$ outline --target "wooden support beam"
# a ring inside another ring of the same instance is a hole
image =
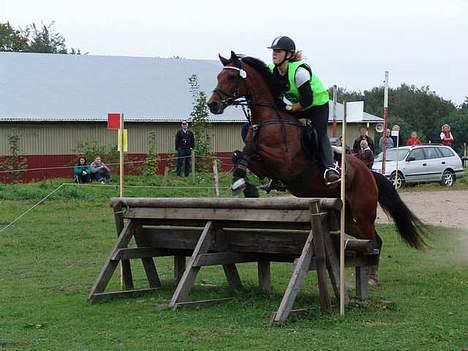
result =
[[[314,233],[312,228],[303,248],[301,255],[297,260],[293,273],[279,307],[270,324],[280,324],[286,321],[299,291],[309,270],[310,265],[314,250],[313,249],[313,245]]]
[[[129,260],[121,260],[121,288],[124,289],[129,290],[133,289],[133,280],[130,262]],[[124,221],[123,212],[121,206],[116,206],[118,207],[114,207],[114,216],[117,236],[121,233],[124,227]]]
[[[216,253],[212,253],[200,254],[195,260],[193,266],[196,267],[216,265],[220,265],[240,263],[251,262],[255,262],[259,259],[252,255],[229,252],[220,252]]]
[[[106,261],[104,266],[91,290],[88,299],[92,304],[92,299],[93,295],[104,292],[104,291],[110,280],[118,264],[118,261],[111,260],[115,253],[118,249],[123,248],[127,246],[133,234],[136,223],[130,220],[124,226],[109,256]]]
[[[189,261],[181,279],[178,284],[176,289],[169,304],[170,307],[175,307],[176,304],[181,303],[185,301],[191,288],[200,269],[200,267],[194,267],[194,263],[198,256],[199,255],[207,252],[210,246],[214,231],[214,225],[212,221],[208,221],[205,226],[201,234],[198,242]]]
[[[213,304],[220,303],[229,302],[233,300],[233,299],[234,298],[230,297],[228,298],[212,299],[193,301],[176,303],[173,308],[176,309],[183,307],[193,307],[197,308],[203,305]]]
[[[176,283],[179,283],[180,279],[181,279],[186,268],[186,256],[179,255],[175,255],[174,258],[174,276]]]
[[[368,299],[368,267],[364,266],[357,266],[355,269],[355,277],[356,290],[356,294],[359,299],[363,301],[367,301]]]
[[[242,287],[242,285],[238,271],[235,264],[223,264],[224,273],[225,273],[228,283],[233,292],[238,293],[239,293]]]
[[[331,313],[331,304],[330,297],[328,292],[326,274],[326,260],[327,262],[324,240],[324,235],[322,231],[322,225],[319,214],[320,213],[319,204],[318,202],[313,202],[310,204],[311,218],[311,224],[312,230],[314,237],[314,242],[313,242],[315,257],[317,268],[317,273],[319,289],[320,299],[322,309],[322,313]]]
[[[259,287],[264,291],[268,293],[271,293],[272,289],[271,278],[271,261],[261,260],[259,261],[258,262],[258,273]]]
[[[91,298],[89,302],[93,304],[98,303],[102,301],[110,298],[121,297],[132,297],[139,296],[145,293],[153,291],[159,290],[159,288],[144,288],[142,289],[137,289],[121,291],[107,292],[99,293],[95,293]]]

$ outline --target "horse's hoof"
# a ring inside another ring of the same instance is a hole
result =
[[[243,190],[244,187],[245,189],[246,183],[244,178],[239,178],[232,183],[231,188],[232,191],[238,191]]]

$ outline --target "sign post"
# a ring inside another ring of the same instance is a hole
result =
[[[384,124],[383,139],[383,152],[382,165],[381,172],[384,176],[385,174],[386,152],[386,134],[388,119],[388,88],[389,72],[385,71],[384,92]]]
[[[119,162],[119,173],[120,177],[119,186],[119,196],[123,198],[124,188],[124,152],[128,152],[127,134],[127,130],[124,129],[124,113],[108,113],[107,128],[113,130],[118,130],[118,140]]]
[[[391,137],[396,136],[396,166],[394,182],[394,188],[397,189],[397,185],[399,177],[398,170],[399,149],[398,147],[399,145],[399,136],[400,126],[398,125],[394,125],[391,132]]]

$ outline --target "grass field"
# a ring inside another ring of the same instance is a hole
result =
[[[12,227],[0,234],[0,350],[295,350],[461,350],[468,347],[468,234],[458,231],[434,227],[430,250],[419,252],[408,249],[397,237],[392,225],[384,225],[377,227],[385,242],[381,262],[381,284],[370,291],[371,301],[367,307],[353,301],[343,320],[336,314],[337,306],[334,300],[335,313],[329,316],[320,316],[315,274],[309,275],[295,307],[307,307],[310,311],[299,320],[274,329],[267,326],[271,312],[277,308],[291,272],[288,264],[274,264],[272,268],[274,291],[270,297],[256,288],[256,266],[251,264],[238,265],[245,290],[230,303],[195,309],[169,310],[166,306],[174,288],[172,277],[172,260],[158,258],[156,262],[163,282],[163,289],[137,298],[117,299],[90,306],[85,299],[102,266],[115,238],[113,219],[107,198],[117,195],[115,187],[64,186],[48,200],[33,210]],[[0,228],[61,183],[56,181],[30,185],[0,186]],[[203,268],[190,297],[194,299],[206,299],[230,296],[222,269],[218,267]],[[212,189],[167,189],[129,188],[128,196],[211,196]],[[142,266],[137,261],[133,263],[136,287],[146,287]],[[191,186],[191,179],[170,179],[166,185]],[[198,183],[210,186],[210,179],[199,178]],[[135,185],[144,185],[140,178],[129,181]],[[350,270],[346,278],[351,285],[353,278]],[[118,280],[113,280],[110,287],[118,288]],[[229,179],[222,179],[225,188]]]

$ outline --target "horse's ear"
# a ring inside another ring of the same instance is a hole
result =
[[[234,51],[231,51],[231,56],[230,61],[233,62],[237,62],[239,61],[239,57],[237,55]]]
[[[229,60],[225,58],[219,54],[218,55],[220,60],[224,67],[225,66],[229,63]]]

